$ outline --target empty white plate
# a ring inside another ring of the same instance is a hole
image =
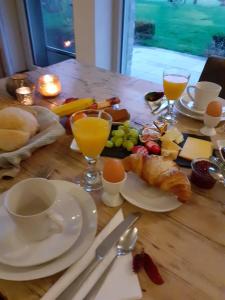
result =
[[[73,183],[61,180],[50,180],[63,195],[67,193],[74,198],[74,201],[77,201],[81,209],[83,220],[83,224],[80,235],[75,243],[64,253],[55,259],[43,264],[35,266],[29,267],[14,267],[4,264],[0,263],[0,279],[19,281],[32,280],[40,278],[46,277],[59,272],[67,268],[74,263],[81,257],[83,256],[93,242],[96,233],[97,225],[97,212],[95,204],[93,200],[90,195],[77,185]],[[0,199],[0,207],[2,204],[2,199]]]
[[[122,196],[129,202],[134,205],[149,211],[158,212],[165,212],[173,210],[181,206],[183,204],[179,201],[178,201],[176,196],[167,192],[162,191],[158,188],[153,187],[149,185],[135,174],[133,173],[128,173],[127,179],[121,191]]]
[[[60,213],[65,221],[65,227],[63,232],[51,234],[48,238],[40,241],[29,241],[22,239],[14,223],[3,206],[0,207],[0,262],[4,263],[11,266],[20,267],[25,267],[38,265],[49,261],[61,255],[71,247],[79,237],[82,227],[82,216],[80,207],[72,197],[65,193],[58,193],[58,200],[53,211]]]

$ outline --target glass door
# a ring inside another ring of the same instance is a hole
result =
[[[34,64],[42,67],[56,63],[70,58],[75,56],[75,41],[74,37],[73,14],[72,0],[24,0],[28,24],[34,62]]]
[[[126,41],[126,51],[123,64],[123,71],[132,76],[161,83],[162,77],[163,69],[167,67],[178,67],[188,69],[191,73],[191,82],[197,82],[208,56],[215,55],[225,57],[225,1],[213,0],[123,0],[126,2],[124,19],[126,32],[124,34]]]

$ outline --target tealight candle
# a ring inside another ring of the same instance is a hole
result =
[[[38,90],[41,95],[47,97],[54,97],[60,94],[61,90],[61,84],[58,77],[55,75],[48,74],[41,76],[38,81]]]
[[[29,87],[22,86],[24,87],[17,88],[16,91],[16,95],[17,99],[21,104],[26,105],[30,105],[34,104],[33,95],[32,89]]]

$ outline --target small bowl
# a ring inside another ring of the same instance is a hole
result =
[[[164,96],[164,93],[162,92],[150,92],[145,95],[145,100],[151,103],[153,103],[157,105],[158,104],[160,104]]]
[[[195,184],[197,186],[201,188],[207,189],[211,189],[215,185],[216,181],[210,174],[209,171],[210,166],[215,166],[213,167],[218,168],[218,166],[208,159],[204,158],[200,158],[193,160],[191,163],[192,172],[190,178],[191,182]]]

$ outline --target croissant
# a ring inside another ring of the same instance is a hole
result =
[[[140,153],[136,153],[129,156],[123,159],[123,164],[126,171],[132,171],[144,180],[151,185],[158,187],[163,190],[174,193],[178,198],[182,202],[187,202],[190,198],[192,193],[191,190],[191,185],[187,177],[179,168],[175,162],[164,157],[155,155],[145,156]]]

